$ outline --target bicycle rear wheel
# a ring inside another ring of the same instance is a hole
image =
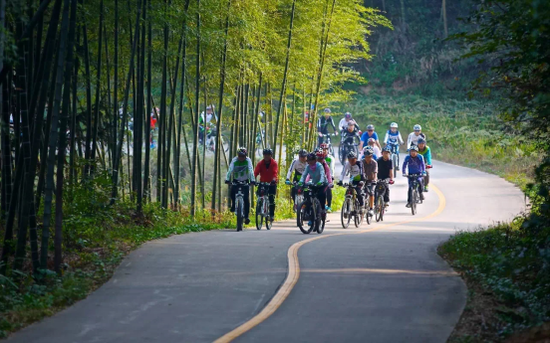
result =
[[[260,198],[257,200],[255,217],[256,221],[256,226],[257,230],[261,230],[263,223],[264,218],[262,214],[262,206],[263,200],[264,199]]]
[[[301,203],[300,203],[298,207],[297,216],[297,225],[302,232],[302,233],[307,234],[311,233],[313,229],[315,224],[313,222],[311,226],[310,227],[309,223],[305,222],[303,222],[309,220],[308,213],[309,211],[310,213],[310,204],[309,204],[305,201]]]
[[[341,211],[341,222],[344,229],[348,228],[351,220],[351,214],[350,214],[352,206],[350,198],[346,198],[343,204]]]

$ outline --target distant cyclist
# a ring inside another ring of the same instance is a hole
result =
[[[416,145],[412,145],[409,151],[409,155],[404,159],[403,168],[403,176],[407,176],[406,172],[408,167],[408,175],[415,174],[419,174],[418,179],[417,179],[420,185],[419,190],[420,201],[424,201],[423,188],[423,177],[425,173],[425,165],[424,161],[423,156],[418,154],[418,148]],[[407,203],[406,207],[411,208],[411,193],[409,190],[408,195]],[[409,188],[411,183],[411,178],[409,178]]]
[[[373,152],[373,157],[376,159],[382,156],[381,152],[381,148],[378,148],[380,147],[376,145],[376,142],[373,137],[368,140],[368,145],[366,146],[372,148]]]
[[[229,166],[225,182],[226,184],[230,184],[232,180],[247,182],[247,185],[243,186],[244,204],[244,214],[245,218],[244,220],[246,224],[250,223],[249,217],[250,201],[249,183],[255,184],[252,162],[247,156],[247,149],[243,147],[237,148],[237,157],[233,158]],[[231,186],[231,212],[235,212],[235,199],[237,186]]]
[[[394,184],[393,175],[393,167],[394,169],[393,163],[391,159],[391,149],[389,146],[385,146],[382,152],[382,157],[377,159],[378,169],[378,178],[381,180],[389,179],[389,184]],[[384,202],[386,203],[386,206],[389,206],[390,198],[390,190],[388,184],[384,183],[386,190],[384,198]]]
[[[320,147],[315,151],[316,157],[318,162],[322,164],[325,170],[325,174],[327,179],[328,185],[326,189],[326,200],[325,209],[329,212],[331,212],[332,197],[333,179],[331,168],[325,159],[325,153]]]
[[[313,183],[313,185],[317,187],[317,192],[316,196],[320,203],[321,204],[321,212],[324,213],[325,209],[323,205],[326,201],[326,191],[325,187],[328,183],[326,176],[325,170],[322,164],[318,162],[315,153],[309,153],[307,157],[308,166],[306,168],[300,180],[299,185],[301,186],[308,180]]]
[[[347,129],[348,125],[349,122],[353,120],[352,115],[349,111],[344,114],[344,118],[341,119],[339,123],[338,127],[340,131],[344,131]],[[358,126],[357,122],[355,122],[355,126],[358,131],[360,130],[359,126]]]
[[[362,162],[363,166],[363,174],[366,181],[365,188],[367,196],[368,194],[369,206],[369,215],[374,215],[373,211],[374,203],[374,191],[377,179],[378,170],[378,166],[377,162],[373,157],[374,153],[372,147],[365,147],[364,152],[364,158]]]
[[[367,146],[370,139],[372,139],[375,141],[375,145],[381,150],[382,148],[379,142],[379,137],[377,133],[376,134],[374,125],[371,124],[367,126],[367,131],[364,132],[361,137],[361,142],[359,148],[360,151],[365,147]]]
[[[386,132],[384,140],[385,145],[390,147],[392,153],[397,154],[399,153],[399,146],[404,144],[401,134],[398,129],[398,124],[394,122],[393,121],[390,125],[390,129]],[[398,170],[399,170],[399,166],[393,166]]]
[[[277,189],[278,165],[276,161],[272,157],[273,153],[272,149],[267,148],[263,150],[263,159],[256,166],[254,172],[254,177],[260,176],[260,182],[269,184],[268,192],[270,205],[269,208],[270,215],[270,220],[273,221],[274,219],[275,207],[275,197]]]
[[[332,177],[332,179],[327,181],[333,184],[334,182],[334,166],[335,160],[333,156],[329,154],[329,148],[328,144],[324,143],[320,145],[322,150],[323,148],[325,162],[328,164]],[[329,213],[332,212],[332,189],[327,190],[327,204],[326,208]]]
[[[426,141],[423,139],[419,139],[418,142],[418,150],[419,154],[423,156],[425,162],[426,168],[426,174],[424,177],[424,192],[428,192],[429,180],[430,180],[429,175],[429,169],[432,168],[432,161],[431,150],[429,146],[427,146]]]
[[[338,185],[342,187],[344,179],[349,173],[350,177],[350,182],[354,187],[357,193],[357,196],[362,209],[364,205],[364,196],[362,190],[364,184],[363,181],[364,177],[363,170],[363,164],[358,162],[356,153],[352,151],[348,153],[347,157],[347,161],[344,166]]]
[[[422,134],[422,129],[420,125],[416,124],[413,128],[413,132],[409,134],[407,142],[407,150],[409,150],[412,145],[418,145],[418,139],[422,139],[426,140],[426,136],[423,132]]]
[[[304,172],[307,165],[307,157],[308,153],[305,149],[301,149],[298,153],[298,158],[294,159],[291,164],[286,176],[286,184],[290,185],[291,181],[292,173],[294,172],[293,182],[298,183],[301,177]],[[295,187],[292,187],[291,192],[292,201],[294,202],[297,191]]]
[[[331,111],[329,108],[325,108],[324,111],[324,115],[318,119],[317,125],[318,135],[319,135],[318,142],[318,146],[324,142],[324,138],[323,135],[329,135],[328,126],[332,126],[335,135],[337,135],[338,131],[335,126],[334,121],[331,115]]]

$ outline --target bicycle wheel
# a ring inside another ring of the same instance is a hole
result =
[[[345,150],[343,145],[341,144],[340,143],[338,157],[340,161],[340,162],[343,166],[345,159]]]
[[[243,209],[244,211],[244,202],[242,198],[238,198],[237,200],[236,207],[236,211],[235,211],[237,218],[237,231],[241,231],[243,230],[244,218]]]
[[[349,226],[351,219],[351,212],[352,204],[350,199],[346,198],[343,204],[341,211],[341,221],[343,228],[347,229]]]
[[[394,178],[397,177],[397,171],[399,163],[398,159],[398,155],[394,153],[392,157],[393,168],[394,174]]]
[[[314,227],[314,231],[318,233],[319,234],[323,232],[324,228],[324,226],[321,230],[321,223],[322,219],[321,214],[321,207],[320,203],[318,199],[314,199],[313,204],[313,211],[314,224],[313,222]]]
[[[317,233],[320,234],[324,231],[325,226],[326,222],[326,212],[320,215],[321,219],[319,226],[317,229]]]
[[[355,210],[354,223],[357,229],[358,228],[359,228],[364,220],[365,214],[361,214],[361,208],[358,201],[356,199],[355,206]],[[367,219],[368,221],[368,218]]]
[[[256,206],[256,214],[255,212],[256,226],[257,230],[261,230],[263,223],[264,218],[262,214],[262,206],[263,200],[262,198],[258,198]]]
[[[313,223],[310,227],[308,222],[305,223],[303,222],[309,220],[308,214],[310,205],[305,201],[301,203],[300,203],[298,207],[297,218],[297,224],[302,233],[307,234],[311,233],[314,227]]]
[[[412,215],[415,215],[417,212],[416,205],[417,207],[418,194],[416,189],[413,189],[412,193],[411,202],[411,209]]]
[[[385,209],[385,205],[384,201],[383,196],[379,195],[376,200],[375,204],[376,214],[376,222],[383,221],[383,220]]]
[[[264,200],[263,209],[263,214],[265,215],[269,214],[269,198],[265,197],[264,196],[263,202]],[[266,216],[265,222],[267,231],[268,230],[270,230],[272,226],[272,218],[269,218],[269,220]]]
[[[304,201],[304,196],[301,194],[297,194],[295,197],[295,201],[294,212],[297,212],[298,206],[300,204]]]

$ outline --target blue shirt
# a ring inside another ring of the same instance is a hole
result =
[[[374,138],[377,142],[378,140],[378,136],[376,132],[373,132],[372,136],[370,135],[369,135],[368,131],[366,131],[362,134],[361,139],[361,140],[364,144],[364,146],[366,146],[368,145],[368,141],[370,138]]]
[[[404,174],[408,165],[408,174],[423,174],[425,171],[425,165],[423,156],[419,154],[414,158],[409,155],[405,157],[402,169],[402,170]]]

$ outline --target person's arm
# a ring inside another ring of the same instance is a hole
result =
[[[426,172],[425,161],[423,156],[419,154],[418,156],[420,156],[420,164],[421,174],[424,174]]]
[[[302,174],[301,178],[299,182],[303,184],[304,183],[306,182],[307,178],[308,174],[309,176],[310,171],[309,164],[305,169],[303,174]]]
[[[226,181],[230,181],[231,179],[232,174],[234,169],[234,165],[236,158],[233,158],[229,165],[228,170],[226,176]]]
[[[330,168],[326,162],[322,165],[324,166],[326,176],[329,183],[332,183],[332,177]]]
[[[409,134],[407,141],[407,150],[409,150],[412,142],[412,135],[415,133],[410,133],[412,134]]]
[[[248,167],[248,172],[251,183],[255,181],[255,177],[253,169],[253,167],[251,159],[247,157]]]
[[[398,134],[398,140],[400,145],[403,145],[404,143],[404,141],[402,137],[400,131]]]
[[[426,159],[426,164],[431,166],[432,165],[432,161],[431,150],[428,146],[427,148]]]
[[[388,178],[390,178],[390,182],[394,181],[393,180],[393,171],[394,165],[393,167],[393,162],[390,158],[389,163],[390,161],[390,166],[389,173],[390,177]]]
[[[322,172],[325,170],[323,165],[321,163],[317,162],[317,167],[320,172],[320,178],[319,182],[323,184],[327,184],[328,183],[327,178],[325,172]]]
[[[361,151],[363,147],[366,142],[365,140],[364,142],[364,139],[368,139],[368,137],[366,137],[367,133],[366,132],[362,134],[359,147],[359,151]]]
[[[290,179],[292,175],[293,170],[294,172],[296,161],[298,160],[294,159],[291,164],[289,168],[286,176],[286,180],[290,180]]]
[[[343,182],[345,177],[346,176],[349,163],[349,162],[345,161],[347,162],[344,164],[340,178],[339,182]]]
[[[384,140],[384,144],[387,144],[389,139],[389,135],[388,131],[386,131]]]
[[[276,182],[277,182],[278,178],[278,165],[276,161],[274,160],[272,160],[272,164],[274,161],[273,181]]]
[[[373,136],[375,139],[376,144],[379,148],[380,150],[382,149],[381,145],[379,141],[379,138],[376,132],[375,132]]]
[[[321,126],[321,122],[322,118],[319,118],[317,122],[317,129],[319,134],[320,134],[322,130]]]
[[[406,156],[403,163],[402,170],[402,174],[405,175],[405,172],[409,162],[410,156]]]
[[[333,128],[333,129],[336,134],[338,130],[337,129],[335,125],[334,121],[332,117],[330,117],[330,123]]]
[[[378,164],[376,160],[374,162],[375,164],[374,177],[373,181],[377,181],[378,168]]]

